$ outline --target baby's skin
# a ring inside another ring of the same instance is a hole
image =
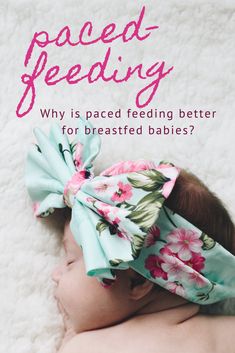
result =
[[[208,316],[199,314],[199,306],[188,302],[184,299],[167,291],[154,288],[153,283],[147,280],[141,281],[133,270],[117,271],[117,279],[110,288],[104,288],[96,279],[86,275],[85,266],[81,249],[75,242],[68,223],[65,226],[63,243],[65,248],[66,257],[64,262],[54,270],[52,277],[56,284],[55,295],[65,324],[65,335],[58,353],[169,353],[189,353],[235,353],[235,317],[217,316]]]

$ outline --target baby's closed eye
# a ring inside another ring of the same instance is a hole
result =
[[[68,266],[72,264],[77,260],[73,259],[67,259],[66,264]]]
[[[68,252],[67,251],[65,260],[66,262],[66,266],[68,266],[73,264],[78,261],[79,258],[78,255],[73,252]]]

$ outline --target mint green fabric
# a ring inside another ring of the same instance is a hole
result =
[[[209,236],[166,207],[163,203],[171,193],[180,170],[172,164],[164,161],[158,163],[144,160],[120,162],[107,169],[98,176],[94,177],[92,164],[100,149],[100,140],[98,135],[84,135],[84,126],[90,124],[79,118],[79,134],[74,142],[70,143],[67,136],[63,135],[59,126],[53,125],[48,138],[41,130],[35,129],[37,145],[32,146],[28,155],[26,166],[26,184],[34,206],[35,215],[41,217],[49,215],[55,208],[72,207],[71,229],[76,241],[82,248],[87,274],[96,277],[106,286],[110,286],[115,279],[115,270],[133,269],[145,277],[174,293],[198,304],[209,304],[231,297],[235,297],[235,257]]]

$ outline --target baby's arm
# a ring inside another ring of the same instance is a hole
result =
[[[193,346],[191,341],[192,337],[200,337],[200,343],[205,347],[205,343],[208,348],[204,352],[223,353],[234,353],[235,341],[234,328],[235,330],[235,316],[227,316],[207,315],[203,315],[199,314],[186,321],[181,324],[184,329],[184,332],[187,332],[189,347]]]
[[[211,324],[211,322],[214,328],[214,332],[216,344],[216,352],[222,352],[220,353],[229,352],[234,352],[235,348],[235,334],[234,336],[235,328],[235,316],[215,316],[211,315],[209,318],[209,324]]]

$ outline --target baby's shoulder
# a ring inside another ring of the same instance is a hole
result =
[[[186,352],[195,353],[233,353],[233,348],[235,344],[234,329],[235,321],[235,317],[232,317],[196,315],[190,319],[182,322],[176,325],[169,322],[159,315],[153,316],[149,319],[142,317],[137,320],[131,320],[122,325],[117,325],[107,328],[83,333],[76,336],[68,342],[64,348],[60,353],[116,353],[120,352],[125,353],[173,353],[182,353]]]
[[[204,342],[205,349],[207,344],[208,346],[206,352],[221,353],[234,353],[235,339],[234,331],[235,325],[235,316],[228,316],[206,315],[197,315],[183,324],[184,327],[190,336],[194,336],[197,340],[197,338]]]

